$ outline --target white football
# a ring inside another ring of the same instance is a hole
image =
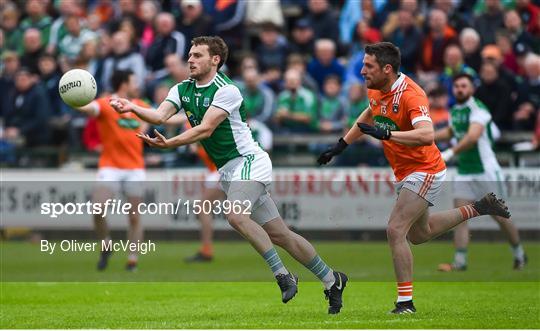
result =
[[[80,69],[72,69],[65,73],[61,78],[59,84],[59,92],[62,99],[66,104],[72,107],[80,107],[88,104],[96,98],[97,86],[94,77],[87,71]]]

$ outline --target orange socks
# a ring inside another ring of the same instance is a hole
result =
[[[469,204],[470,205],[463,206],[458,208],[463,218],[463,220],[467,220],[471,218],[479,216],[480,214]]]
[[[203,244],[200,250],[200,253],[205,256],[210,257],[214,256],[213,255],[213,245],[211,244],[205,244],[204,246]]]
[[[412,281],[410,282],[399,282],[397,283],[398,293],[398,297],[397,302],[412,301],[413,289]]]

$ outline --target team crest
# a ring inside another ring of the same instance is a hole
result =
[[[398,103],[394,103],[392,109],[394,113],[398,113],[398,112],[399,108],[398,110],[399,105]]]
[[[204,98],[203,102],[203,106],[206,107],[208,107],[210,104],[210,99],[206,97],[207,98]]]

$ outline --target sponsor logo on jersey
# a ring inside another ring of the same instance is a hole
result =
[[[125,129],[136,129],[140,127],[140,123],[135,119],[129,118],[121,118],[117,120],[117,124],[121,127]]]

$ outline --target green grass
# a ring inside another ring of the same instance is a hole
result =
[[[324,299],[321,286],[303,267],[280,252],[287,266],[300,275],[299,294],[285,306],[280,301],[279,290],[264,262],[246,243],[220,243],[216,246],[217,258],[213,264],[187,265],[181,259],[195,250],[196,243],[157,242],[157,252],[141,257],[139,272],[131,274],[124,271],[125,255],[120,253],[113,255],[109,269],[101,273],[95,271],[96,253],[65,253],[49,255],[39,252],[39,246],[20,242],[1,242],[0,328],[202,328],[306,328],[310,329],[335,328],[540,328],[540,243],[525,243],[530,263],[522,272],[511,271],[511,255],[506,244],[478,243],[470,245],[469,271],[457,273],[440,273],[435,270],[438,263],[448,261],[452,255],[451,244],[438,242],[414,247],[415,263],[415,303],[419,313],[412,316],[393,316],[386,313],[392,308],[396,292],[389,252],[386,243],[314,243],[320,254],[334,267],[347,273],[351,279],[345,293],[345,306],[339,316],[326,315],[327,303]]]

